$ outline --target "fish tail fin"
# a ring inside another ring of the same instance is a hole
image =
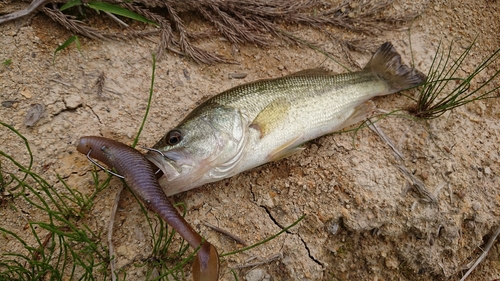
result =
[[[399,91],[417,86],[425,82],[426,76],[421,72],[414,68],[411,68],[401,63],[401,55],[398,53],[390,42],[386,42],[377,50],[365,67],[364,70],[371,71],[376,74],[388,83],[391,88],[389,93],[394,93]]]

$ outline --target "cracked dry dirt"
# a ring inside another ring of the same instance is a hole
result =
[[[276,163],[271,163],[233,177],[172,197],[175,202],[186,202],[187,220],[222,252],[232,251],[242,246],[203,225],[209,223],[227,230],[251,244],[276,233],[306,213],[306,218],[296,226],[267,244],[228,258],[222,263],[222,280],[235,280],[230,269],[269,258],[267,264],[234,270],[241,280],[395,280],[458,280],[463,272],[461,268],[481,255],[481,247],[500,223],[500,183],[499,98],[477,102],[457,109],[427,123],[396,117],[383,118],[378,124],[405,157],[403,164],[421,180],[438,201],[436,205],[422,202],[413,190],[405,192],[409,180],[398,170],[398,163],[389,147],[370,129],[323,137],[306,144],[303,152]],[[0,65],[0,100],[17,100],[12,107],[0,107],[0,120],[17,128],[31,143],[36,163],[35,169],[58,189],[57,173],[67,180],[70,186],[88,194],[92,190],[91,164],[75,151],[75,143],[82,135],[100,135],[131,144],[146,108],[151,70],[151,54],[156,45],[150,41],[101,42],[82,39],[82,56],[72,47],[59,53],[53,65],[52,61],[54,49],[72,35],[39,14],[30,19],[11,22],[0,26],[0,60],[12,59],[10,66]],[[150,147],[203,99],[239,84],[263,78],[278,77],[300,70],[322,66],[336,72],[344,72],[339,66],[315,51],[278,42],[277,46],[262,50],[249,46],[240,46],[235,57],[239,64],[205,66],[170,54],[157,64],[154,99],[139,145]],[[415,66],[424,72],[428,71],[440,39],[446,47],[454,40],[454,58],[477,37],[477,43],[462,69],[466,73],[499,47],[499,1],[430,1],[422,15],[413,23],[411,35]],[[114,240],[118,266],[126,269],[128,280],[144,280],[144,268],[134,267],[132,263],[147,257],[151,250],[150,237],[143,215],[131,194],[124,192],[117,215]],[[86,223],[105,237],[111,206],[121,181],[113,179],[110,186],[96,199]],[[3,228],[22,230],[28,221],[41,219],[35,209],[13,199],[14,207],[0,206]],[[496,243],[468,280],[492,280],[500,278],[500,243]],[[377,42],[392,41],[407,63],[411,60],[408,31],[384,33]],[[27,156],[20,140],[2,128],[0,134],[0,148],[26,162]],[[378,108],[389,110],[410,107],[414,102],[400,94],[374,99]],[[44,117],[31,129],[22,124],[30,105],[41,102],[46,108]],[[216,38],[205,43],[206,47],[230,54],[230,47]],[[104,92],[98,96],[94,85],[101,73],[105,74]],[[0,252],[17,246],[13,241],[0,237]],[[354,54],[356,61],[362,66],[368,61],[370,54]],[[247,73],[245,79],[229,79],[231,73]],[[477,80],[482,81],[500,65],[496,64]],[[301,31],[302,35],[322,39],[320,34]],[[392,9],[404,9],[404,4],[398,3]]]

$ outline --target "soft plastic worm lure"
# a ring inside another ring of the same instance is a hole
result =
[[[91,159],[96,159],[107,165],[110,169],[114,169],[117,172],[112,174],[122,177],[135,195],[151,210],[157,213],[171,226],[195,249],[199,248],[193,266],[193,279],[196,281],[207,280],[218,280],[219,272],[219,261],[217,251],[213,245],[203,239],[185,220],[177,211],[171,203],[158,183],[155,173],[156,167],[150,162],[138,151],[131,147],[116,141],[102,137],[92,136],[87,136],[80,139],[77,146],[77,150]],[[92,162],[98,165],[96,161]]]

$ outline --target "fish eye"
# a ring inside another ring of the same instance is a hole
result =
[[[177,144],[182,140],[182,136],[180,131],[178,130],[171,130],[173,131],[168,132],[165,138],[167,143],[170,145],[175,145]]]

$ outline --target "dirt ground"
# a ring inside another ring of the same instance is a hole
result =
[[[185,203],[188,210],[186,219],[221,252],[229,252],[242,246],[204,225],[209,223],[227,230],[251,244],[276,233],[305,214],[305,219],[296,226],[272,241],[246,252],[228,257],[222,263],[221,280],[235,280],[230,268],[270,259],[257,267],[245,267],[234,271],[240,280],[460,280],[465,266],[478,258],[487,240],[500,225],[500,99],[490,99],[463,106],[427,123],[394,116],[381,120],[378,124],[405,158],[401,163],[397,161],[392,150],[370,129],[322,137],[307,144],[304,151],[279,162],[267,164],[234,177],[174,196],[172,201]],[[53,51],[72,34],[41,15],[0,25],[0,61],[11,60],[11,65],[0,65],[0,101],[18,101],[11,107],[0,106],[0,120],[18,129],[30,141],[35,159],[35,170],[58,188],[56,172],[74,188],[86,194],[92,192],[91,163],[74,149],[78,138],[85,135],[100,135],[131,144],[146,110],[151,74],[151,54],[156,48],[155,43],[146,40],[112,41],[102,42],[82,38],[82,55],[74,46],[60,52],[53,64]],[[345,72],[337,64],[316,51],[278,42],[276,46],[262,49],[251,46],[239,46],[235,55],[238,64],[199,65],[177,55],[169,54],[157,64],[153,103],[139,145],[150,147],[203,99],[240,84],[263,78],[283,76],[299,70],[323,66],[335,72]],[[477,38],[475,46],[461,70],[468,74],[483,59],[500,47],[500,2],[492,0],[460,1],[416,1],[427,8],[413,23],[411,31],[384,32],[376,42],[391,41],[407,63],[411,62],[410,41],[416,67],[427,73],[440,40],[446,47],[454,41],[453,58]],[[151,248],[144,216],[130,193],[124,192],[119,207],[114,241],[118,267],[123,267],[141,257],[146,257]],[[90,225],[105,237],[110,212],[120,181],[114,178],[110,187],[96,198]],[[13,200],[16,209],[0,206],[1,226],[8,229],[20,229],[29,221],[38,219],[36,209]],[[486,257],[467,280],[495,280],[500,278],[500,242],[495,244]],[[409,180],[397,167],[402,164],[414,174],[438,200],[437,205],[422,201],[414,190],[406,191]],[[0,149],[17,156],[19,162],[27,162],[28,158],[18,138],[1,127],[0,132]],[[373,100],[378,108],[388,111],[410,107],[415,103],[404,95],[396,94]],[[34,127],[25,127],[24,117],[35,102],[45,105],[45,114]],[[126,266],[128,280],[144,280],[144,268]],[[204,44],[209,48],[219,47],[222,54],[231,54],[231,48],[215,39]],[[105,75],[105,90],[99,97],[94,86],[101,72]],[[370,54],[353,54],[360,66],[368,61]],[[500,66],[497,62],[476,83],[481,83]],[[244,79],[230,79],[232,73],[247,73]],[[13,244],[0,236],[0,243],[10,250]],[[302,36],[322,36],[302,29]],[[392,9],[405,9],[405,4],[399,1]]]

